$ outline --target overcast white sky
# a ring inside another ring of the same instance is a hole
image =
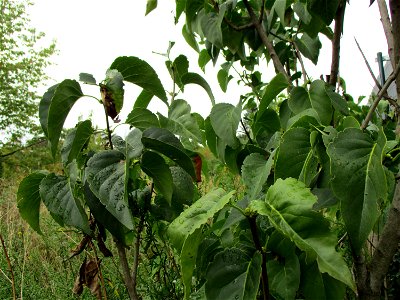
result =
[[[182,22],[175,27],[174,22],[175,0],[158,0],[158,8],[145,17],[146,0],[34,0],[35,5],[29,9],[33,27],[46,33],[48,39],[56,39],[59,54],[54,60],[56,64],[48,70],[55,83],[67,78],[77,79],[80,72],[92,73],[99,82],[103,79],[105,72],[116,57],[123,56],[136,56],[148,62],[157,72],[165,88],[170,91],[172,83],[164,64],[165,58],[152,52],[166,53],[169,41],[177,42],[172,52],[172,58],[184,53],[190,60],[189,70],[202,74],[212,86],[217,102],[228,102],[236,104],[240,98],[235,80],[231,81],[228,87],[229,93],[225,94],[221,92],[216,79],[217,65],[214,71],[211,62],[206,69],[206,75],[197,67],[197,53],[186,44],[181,35]],[[346,80],[348,91],[356,99],[361,95],[368,95],[374,84],[353,39],[357,38],[377,76],[378,68],[375,58],[378,51],[387,56],[387,47],[379,16],[378,8],[376,3],[369,7],[369,1],[352,0],[347,7],[341,55],[341,75]],[[192,85],[186,89],[183,98],[191,104],[192,111],[199,112],[204,116],[208,115],[212,105],[206,93],[199,87]],[[316,79],[322,74],[330,74],[331,46],[327,40],[323,40],[323,46],[317,67],[307,62],[309,74]],[[67,121],[74,127],[78,113],[83,110],[87,113],[96,107],[94,99],[79,100]],[[127,103],[121,113],[122,119],[131,111],[132,102],[142,89],[127,85],[125,97]],[[99,107],[94,109],[93,115],[98,125],[103,123],[103,109]],[[165,106],[161,101],[153,101],[151,110],[165,112]],[[98,90],[85,88],[84,92],[98,96]],[[268,69],[273,69],[272,64]]]

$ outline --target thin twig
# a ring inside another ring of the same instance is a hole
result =
[[[15,150],[5,154],[0,155],[0,158],[3,158],[14,154],[18,152],[34,146],[39,144],[47,140],[44,138],[42,138],[37,141],[36,141],[33,143],[23,147],[21,147]]]
[[[126,251],[124,246],[120,241],[116,240],[115,239],[115,244],[116,244],[120,260],[120,264],[122,268],[124,281],[130,297],[133,300],[139,300],[138,295],[137,295],[135,286],[133,284],[133,280],[130,273],[128,262],[126,255]]]
[[[15,300],[17,299],[16,294],[15,283],[15,279],[14,275],[13,270],[9,256],[2,236],[0,232],[0,239],[5,255],[6,259],[9,269],[11,276],[11,283],[12,287],[13,299]]]
[[[250,143],[253,144],[254,144],[248,131],[246,128],[246,127],[242,119],[240,119],[240,122],[246,135],[249,140]]]
[[[302,71],[304,83],[308,82],[307,81],[307,78],[308,76],[306,72],[304,64],[300,51],[297,46],[295,42],[293,42],[293,47],[294,45],[296,55],[299,60]]]
[[[373,114],[383,96],[387,91],[392,82],[396,79],[399,74],[400,70],[400,63],[398,63],[395,69],[387,79],[384,85],[377,95],[377,97],[371,107],[361,127],[363,131],[367,126],[372,117]]]

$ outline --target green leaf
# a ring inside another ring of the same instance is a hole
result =
[[[101,202],[112,215],[116,218],[126,227],[131,231],[133,228],[133,220],[129,209],[126,189],[125,184],[125,158],[123,154],[116,150],[109,150],[97,153],[88,161],[86,169],[86,178],[93,193],[99,198]]]
[[[142,142],[147,149],[151,149],[157,151],[171,159],[185,170],[190,175],[195,179],[195,174],[194,167],[192,161],[188,155],[184,151],[184,147],[176,137],[171,132],[166,129],[162,128],[150,128],[143,131]]]
[[[242,109],[240,105],[236,106],[236,107],[231,104],[227,103],[218,103],[212,107],[210,118],[211,124],[214,130],[218,137],[228,144],[231,148],[237,148],[239,143],[236,134],[239,124],[241,116]]]
[[[157,0],[147,0],[146,8],[146,12],[145,14],[146,16],[157,7]]]
[[[229,75],[229,71],[228,71],[224,69],[220,69],[218,73],[217,74],[217,78],[222,91],[225,93],[227,91],[227,87],[229,82],[233,77],[234,76]]]
[[[142,136],[142,132],[138,129],[133,129],[135,130],[130,131],[126,137],[125,141],[126,143],[126,153],[125,155],[128,161],[134,158],[138,158],[142,153],[144,147],[141,141]]]
[[[275,179],[280,178],[286,178],[290,177],[298,179],[302,171],[307,160],[308,160],[311,152],[312,155],[312,150],[310,142],[310,133],[307,129],[300,127],[296,128],[291,128],[282,136],[276,161],[275,168]]]
[[[173,181],[170,169],[163,158],[158,154],[154,152],[150,151],[146,151],[142,156],[141,161],[141,166],[142,170],[154,180],[155,186],[162,194],[171,206],[171,201],[173,190]]]
[[[269,189],[266,196],[265,201],[257,200],[253,200],[250,205],[250,209],[268,217],[272,225],[282,234],[295,243],[297,247],[306,253],[307,262],[317,261],[320,272],[325,272],[334,278],[344,283],[355,291],[356,289],[352,276],[344,260],[339,253],[336,252],[335,248],[337,241],[334,233],[330,231],[329,222],[324,219],[322,215],[311,209],[317,198],[300,182],[292,178],[289,178],[285,180],[279,179]]]
[[[174,61],[172,65],[174,69],[172,73],[172,78],[181,89],[183,90],[184,86],[181,80],[181,79],[184,75],[188,73],[189,62],[186,56],[184,55],[179,55]]]
[[[299,1],[293,4],[293,10],[298,16],[301,21],[305,24],[309,24],[311,20],[312,17],[308,11],[307,8],[306,4]]]
[[[92,124],[90,120],[85,121],[81,122],[73,129],[69,132],[64,141],[63,146],[61,150],[61,157],[62,161],[65,166],[69,164],[72,160],[77,158],[82,149],[87,145],[91,136],[93,132]]]
[[[197,52],[199,52],[199,47],[195,38],[194,34],[189,30],[188,31],[188,26],[185,24],[182,29],[182,36],[183,36],[185,40],[188,44],[190,46]]]
[[[269,109],[264,110],[260,116],[260,111],[257,112],[256,120],[253,124],[252,126],[253,134],[257,137],[260,135],[267,134],[271,135],[278,131],[280,131],[281,127],[281,123],[278,115],[276,111],[272,109],[268,108]]]
[[[296,87],[292,90],[289,101],[289,107],[295,114],[299,114],[308,109],[313,108],[317,113],[321,124],[325,125],[329,125],[332,118],[333,111],[331,101],[331,99],[329,98],[325,89],[325,83],[321,80],[317,80],[312,82],[309,91],[302,87]]]
[[[186,5],[187,0],[176,0],[176,9],[175,24],[177,24],[182,13],[184,12]]]
[[[48,114],[51,102],[52,99],[57,88],[59,84],[56,84],[49,88],[44,94],[39,104],[39,117],[41,126],[44,133],[47,138],[48,138]]]
[[[189,235],[182,246],[182,250],[180,254],[180,263],[184,288],[184,299],[189,299],[193,278],[193,272],[195,268],[198,248],[202,240],[203,236],[201,231],[199,227],[193,234]]]
[[[169,108],[168,114],[168,118],[162,118],[160,114],[160,122],[163,127],[169,130],[173,133],[177,135],[186,140],[191,140],[197,143],[202,143],[202,134],[195,118],[191,113],[191,108],[189,104],[184,100],[179,99],[172,102]]]
[[[271,10],[271,11],[276,13],[279,18],[282,25],[283,26],[285,26],[285,18],[286,4],[286,0],[276,0]],[[269,22],[269,27],[271,27],[271,25]]]
[[[37,171],[29,175],[22,180],[19,185],[17,195],[17,205],[21,216],[31,227],[33,229],[40,234],[42,234],[39,223],[40,205],[41,198],[40,196],[39,189],[41,181],[47,176],[47,173],[42,171]]]
[[[201,86],[207,93],[211,101],[212,105],[215,105],[215,99],[213,94],[211,88],[207,82],[203,77],[196,73],[187,72],[181,79],[181,80],[184,85],[189,84],[196,84]]]
[[[289,84],[285,76],[281,73],[280,73],[274,77],[269,83],[265,89],[263,96],[260,102],[258,113],[258,116],[261,116],[268,107],[269,105],[283,90],[289,86]]]
[[[161,99],[166,105],[168,100],[163,87],[155,71],[147,62],[140,59],[136,57],[130,56],[125,56],[123,57],[119,57],[114,61],[110,67],[110,69],[114,69],[119,71],[122,75],[125,81],[127,81],[137,85]]]
[[[60,218],[65,225],[73,226],[80,229],[87,234],[91,234],[91,231],[89,227],[88,218],[79,199],[74,198],[74,187],[66,176],[58,176],[52,173],[43,178],[40,184],[40,195],[48,210],[54,215]]]
[[[339,4],[339,0],[310,0],[312,1],[307,1],[308,6],[308,10],[314,15],[318,16],[325,24],[329,26],[334,18]]]
[[[223,252],[219,252],[215,257],[213,262],[209,266],[206,277],[207,278],[205,289],[207,299],[230,299],[247,300],[256,299],[258,292],[260,281],[261,272],[262,256],[257,250],[251,258],[244,252],[237,248],[226,248]]]
[[[359,253],[364,245],[373,227],[379,216],[379,206],[387,197],[387,188],[386,177],[382,163],[386,141],[384,133],[380,129],[377,139],[373,140],[368,134],[359,129],[353,128],[348,128],[338,134],[336,138],[329,145],[327,151],[331,161],[331,172],[333,178],[331,184],[334,192],[341,202],[341,210],[352,245],[355,251]]]
[[[199,53],[198,64],[199,66],[202,71],[205,72],[205,67],[207,64],[211,59],[211,58],[207,50],[205,49],[204,49]]]
[[[80,73],[79,76],[79,81],[80,81],[87,84],[96,85],[96,80],[92,74],[86,73]]]
[[[295,299],[296,294],[300,283],[300,266],[298,257],[295,252],[295,245],[289,240],[283,237],[278,231],[275,231],[269,236],[267,248],[273,256],[273,259],[267,261],[268,278],[271,294],[277,299]]]
[[[296,37],[294,41],[299,50],[305,57],[309,59],[316,65],[318,61],[319,53],[320,50],[322,46],[322,44],[320,41],[318,36],[313,38],[308,35],[307,33],[303,33],[302,37],[300,39]]]
[[[58,145],[59,140],[64,123],[65,119],[67,118],[68,114],[72,107],[79,98],[83,96],[80,85],[77,81],[67,79],[60,83],[55,89],[49,105],[47,119],[42,115],[41,120],[42,118],[47,125],[48,138],[50,142],[52,155],[55,157]],[[46,105],[44,103],[41,108],[45,110]],[[44,110],[42,113],[45,114]]]
[[[261,192],[262,188],[271,172],[272,164],[273,166],[275,153],[274,151],[267,160],[262,154],[256,153],[252,153],[246,157],[242,166],[242,177],[243,181],[247,188],[247,195],[251,200],[256,198],[259,194]]]
[[[134,106],[134,108],[147,108],[147,107],[149,104],[154,95],[145,89],[144,88],[135,101]]]
[[[146,108],[134,107],[127,117],[126,123],[141,130],[144,130],[151,127],[159,127],[159,121],[156,115]]]
[[[220,6],[218,14],[213,12],[207,13],[199,13],[198,18],[200,18],[201,29],[206,39],[217,47],[221,49],[223,48],[223,39],[221,27],[226,8],[226,6]]]
[[[330,98],[332,106],[337,110],[344,115],[349,115],[349,108],[346,100],[339,94],[331,90],[333,89],[329,86],[329,85],[325,84],[325,88],[327,96]]]
[[[94,194],[87,183],[84,188],[84,192],[86,203],[88,206],[96,221],[103,225],[112,235],[114,239],[115,238],[122,243],[127,246],[132,244],[134,232],[120,223],[118,219],[114,217]]]
[[[184,243],[187,238],[203,225],[227,204],[235,192],[233,191],[226,193],[222,188],[218,188],[209,192],[198,200],[192,205],[181,213],[182,214],[170,224],[168,228],[168,235],[169,235],[171,244],[180,252]]]

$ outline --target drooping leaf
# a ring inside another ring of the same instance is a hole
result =
[[[227,88],[229,81],[234,77],[228,74],[230,73],[228,71],[224,69],[220,69],[217,74],[217,78],[221,89],[224,93],[225,92],[227,91]]]
[[[68,134],[65,139],[63,146],[61,150],[61,159],[65,166],[69,164],[73,159],[77,158],[77,157],[83,148],[88,142],[93,132],[92,124],[90,120],[85,121],[81,122],[72,130]]]
[[[211,124],[214,130],[218,137],[228,144],[232,148],[238,148],[238,140],[236,136],[236,133],[240,122],[242,109],[240,105],[236,106],[236,107],[231,104],[227,103],[218,103],[212,107],[210,118]]]
[[[19,185],[17,195],[17,204],[21,217],[30,225],[32,229],[41,234],[40,225],[39,226],[40,203],[41,199],[39,191],[40,184],[43,179],[47,176],[47,173],[42,171],[39,171],[32,173],[23,179]]]
[[[213,12],[207,13],[199,13],[198,18],[200,19],[201,29],[203,33],[209,42],[213,44],[220,49],[223,48],[223,39],[221,27],[221,23],[222,23],[226,8],[226,6],[220,6],[218,14]]]
[[[235,192],[233,191],[226,193],[223,189],[219,188],[209,192],[198,200],[188,208],[182,212],[180,216],[171,223],[168,228],[168,235],[173,246],[180,252],[185,241],[193,232],[204,224],[227,204]]]
[[[80,229],[87,234],[92,233],[89,227],[88,218],[79,199],[74,197],[74,187],[68,178],[64,176],[59,176],[52,173],[43,178],[40,184],[40,195],[48,210],[54,215],[60,218],[65,225],[73,226]]]
[[[56,84],[49,88],[44,94],[39,104],[39,117],[41,126],[44,133],[47,138],[48,138],[48,114],[52,98],[53,98],[55,91],[57,88],[59,84]]]
[[[79,76],[79,81],[80,81],[87,84],[95,85],[97,84],[96,80],[92,74],[86,73],[80,73]]]
[[[181,78],[182,84],[186,85],[189,84],[196,84],[201,86],[207,93],[211,101],[212,105],[215,105],[215,99],[213,94],[211,88],[207,82],[203,77],[196,73],[188,72]]]
[[[175,24],[177,24],[181,15],[184,11],[186,6],[186,1],[188,0],[177,0],[176,3],[176,9]]]
[[[149,128],[144,131],[142,137],[142,143],[147,149],[151,149],[157,151],[171,159],[180,166],[194,178],[195,174],[194,167],[192,161],[188,155],[184,152],[184,148],[181,143],[171,132],[166,129],[162,128]]]
[[[205,72],[205,68],[207,64],[211,59],[210,55],[209,55],[207,50],[205,49],[203,49],[199,54],[198,61],[198,65],[203,72]]]
[[[126,227],[131,231],[133,228],[133,220],[129,209],[126,189],[125,184],[125,158],[124,154],[117,150],[109,150],[97,153],[88,161],[86,169],[86,178],[93,193],[99,198],[101,202],[112,215],[116,218]]]
[[[183,36],[185,40],[188,44],[190,46],[197,52],[201,51],[200,50],[195,37],[193,33],[189,30],[187,25],[185,24],[182,29],[182,36]]]
[[[247,194],[250,199],[256,199],[267,179],[270,174],[271,170],[274,160],[275,152],[273,152],[268,159],[264,156],[258,153],[252,153],[246,157],[242,166],[242,178],[247,188]]]
[[[325,272],[334,278],[342,282],[354,290],[356,289],[352,276],[343,258],[335,249],[337,241],[335,235],[330,230],[328,221],[324,219],[322,215],[311,209],[317,198],[300,182],[293,178],[289,178],[284,180],[278,179],[273,186],[270,187],[264,201],[260,200],[253,200],[249,208],[263,215],[267,216],[272,225],[282,234],[294,242],[298,248],[306,253],[307,262],[317,261],[320,272]]]
[[[184,55],[179,55],[174,61],[172,64],[173,70],[170,71],[172,76],[172,78],[179,87],[179,88],[183,90],[184,86],[181,79],[184,75],[188,73],[189,62],[186,56]]]
[[[124,226],[115,216],[111,214],[101,202],[95,195],[90,188],[87,183],[84,188],[84,192],[86,203],[97,222],[101,223],[104,227],[106,229],[111,233],[113,237],[120,241],[127,246],[131,244],[133,240],[133,231]]]
[[[46,122],[45,117],[43,114],[41,118],[47,125],[47,129],[48,137],[51,147],[51,151],[54,158],[55,157],[62,128],[70,110],[77,100],[83,96],[80,85],[77,81],[67,79],[62,82],[55,88],[54,93],[50,100],[50,105],[48,109],[47,121]],[[43,103],[42,109],[46,110],[45,109],[45,105]],[[44,110],[42,113],[45,114]],[[45,100],[42,101],[46,102]]]
[[[353,128],[348,128],[338,134],[336,138],[329,145],[327,151],[331,160],[332,188],[335,194],[339,198],[341,205],[341,210],[352,245],[355,251],[359,252],[362,248],[368,237],[379,216],[379,207],[381,202],[385,201],[387,194],[387,189],[386,176],[382,164],[382,160],[386,142],[386,138],[383,132],[380,131],[376,140],[374,140],[366,133],[359,129]]]
[[[129,114],[126,119],[126,123],[141,130],[144,130],[151,127],[159,127],[159,121],[156,115],[149,110],[145,108],[135,107]]]
[[[257,113],[256,120],[253,124],[252,126],[253,134],[257,137],[261,135],[267,136],[272,136],[275,132],[280,131],[281,127],[281,123],[278,115],[276,111],[272,109],[268,108],[269,109],[264,110],[261,115],[259,110]]]
[[[294,41],[299,50],[305,57],[309,59],[316,65],[318,61],[319,53],[320,50],[322,46],[322,44],[319,39],[318,36],[313,38],[311,37],[306,33],[304,33],[300,39],[296,37]]]
[[[157,0],[147,0],[146,8],[146,12],[145,14],[146,16],[157,7]]]
[[[122,75],[125,81],[127,81],[137,85],[156,96],[166,103],[167,103],[167,98],[163,87],[155,71],[147,62],[140,59],[136,57],[131,56],[129,57],[125,56],[123,57],[119,57],[114,61],[110,67],[110,69],[114,69],[119,71]]]
[[[163,195],[168,203],[171,205],[171,201],[173,190],[173,184],[171,172],[168,166],[163,158],[158,154],[154,152],[150,151],[146,151],[142,156],[141,161],[141,166],[142,170],[154,180],[155,186]]]
[[[293,4],[293,10],[298,16],[301,21],[305,24],[309,24],[311,20],[312,17],[308,11],[307,8],[306,4],[299,1]]]
[[[119,122],[118,115],[122,108],[124,99],[124,91],[123,86],[124,86],[122,74],[118,71],[113,69],[109,69],[106,74],[106,78],[103,83],[100,84],[100,90],[102,98],[103,104],[105,107],[108,116],[114,120],[114,122]]]
[[[265,90],[262,98],[260,102],[258,113],[258,116],[261,117],[263,113],[268,107],[271,102],[286,88],[290,85],[289,84],[285,76],[281,73],[277,75],[270,81]]]
[[[335,15],[339,4],[339,0],[310,0],[312,1],[307,1],[308,7],[307,7],[309,11],[313,14],[313,17],[318,16],[325,24],[329,26],[334,18]]]
[[[346,100],[339,94],[333,91],[332,90],[329,86],[325,84],[325,88],[327,96],[330,98],[332,106],[341,113],[345,115],[349,115],[349,108]]]
[[[256,251],[252,257],[250,257],[243,251],[237,248],[226,248],[223,252],[219,252],[215,257],[213,262],[208,267],[206,278],[207,279],[205,289],[207,299],[228,299],[249,300],[256,299],[260,282],[262,257],[260,252]]]

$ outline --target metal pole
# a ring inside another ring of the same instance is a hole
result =
[[[383,60],[384,60],[383,57],[382,52],[378,52],[377,55],[377,60],[379,68],[380,78],[382,87],[384,85],[386,80],[385,78],[385,74]]]

